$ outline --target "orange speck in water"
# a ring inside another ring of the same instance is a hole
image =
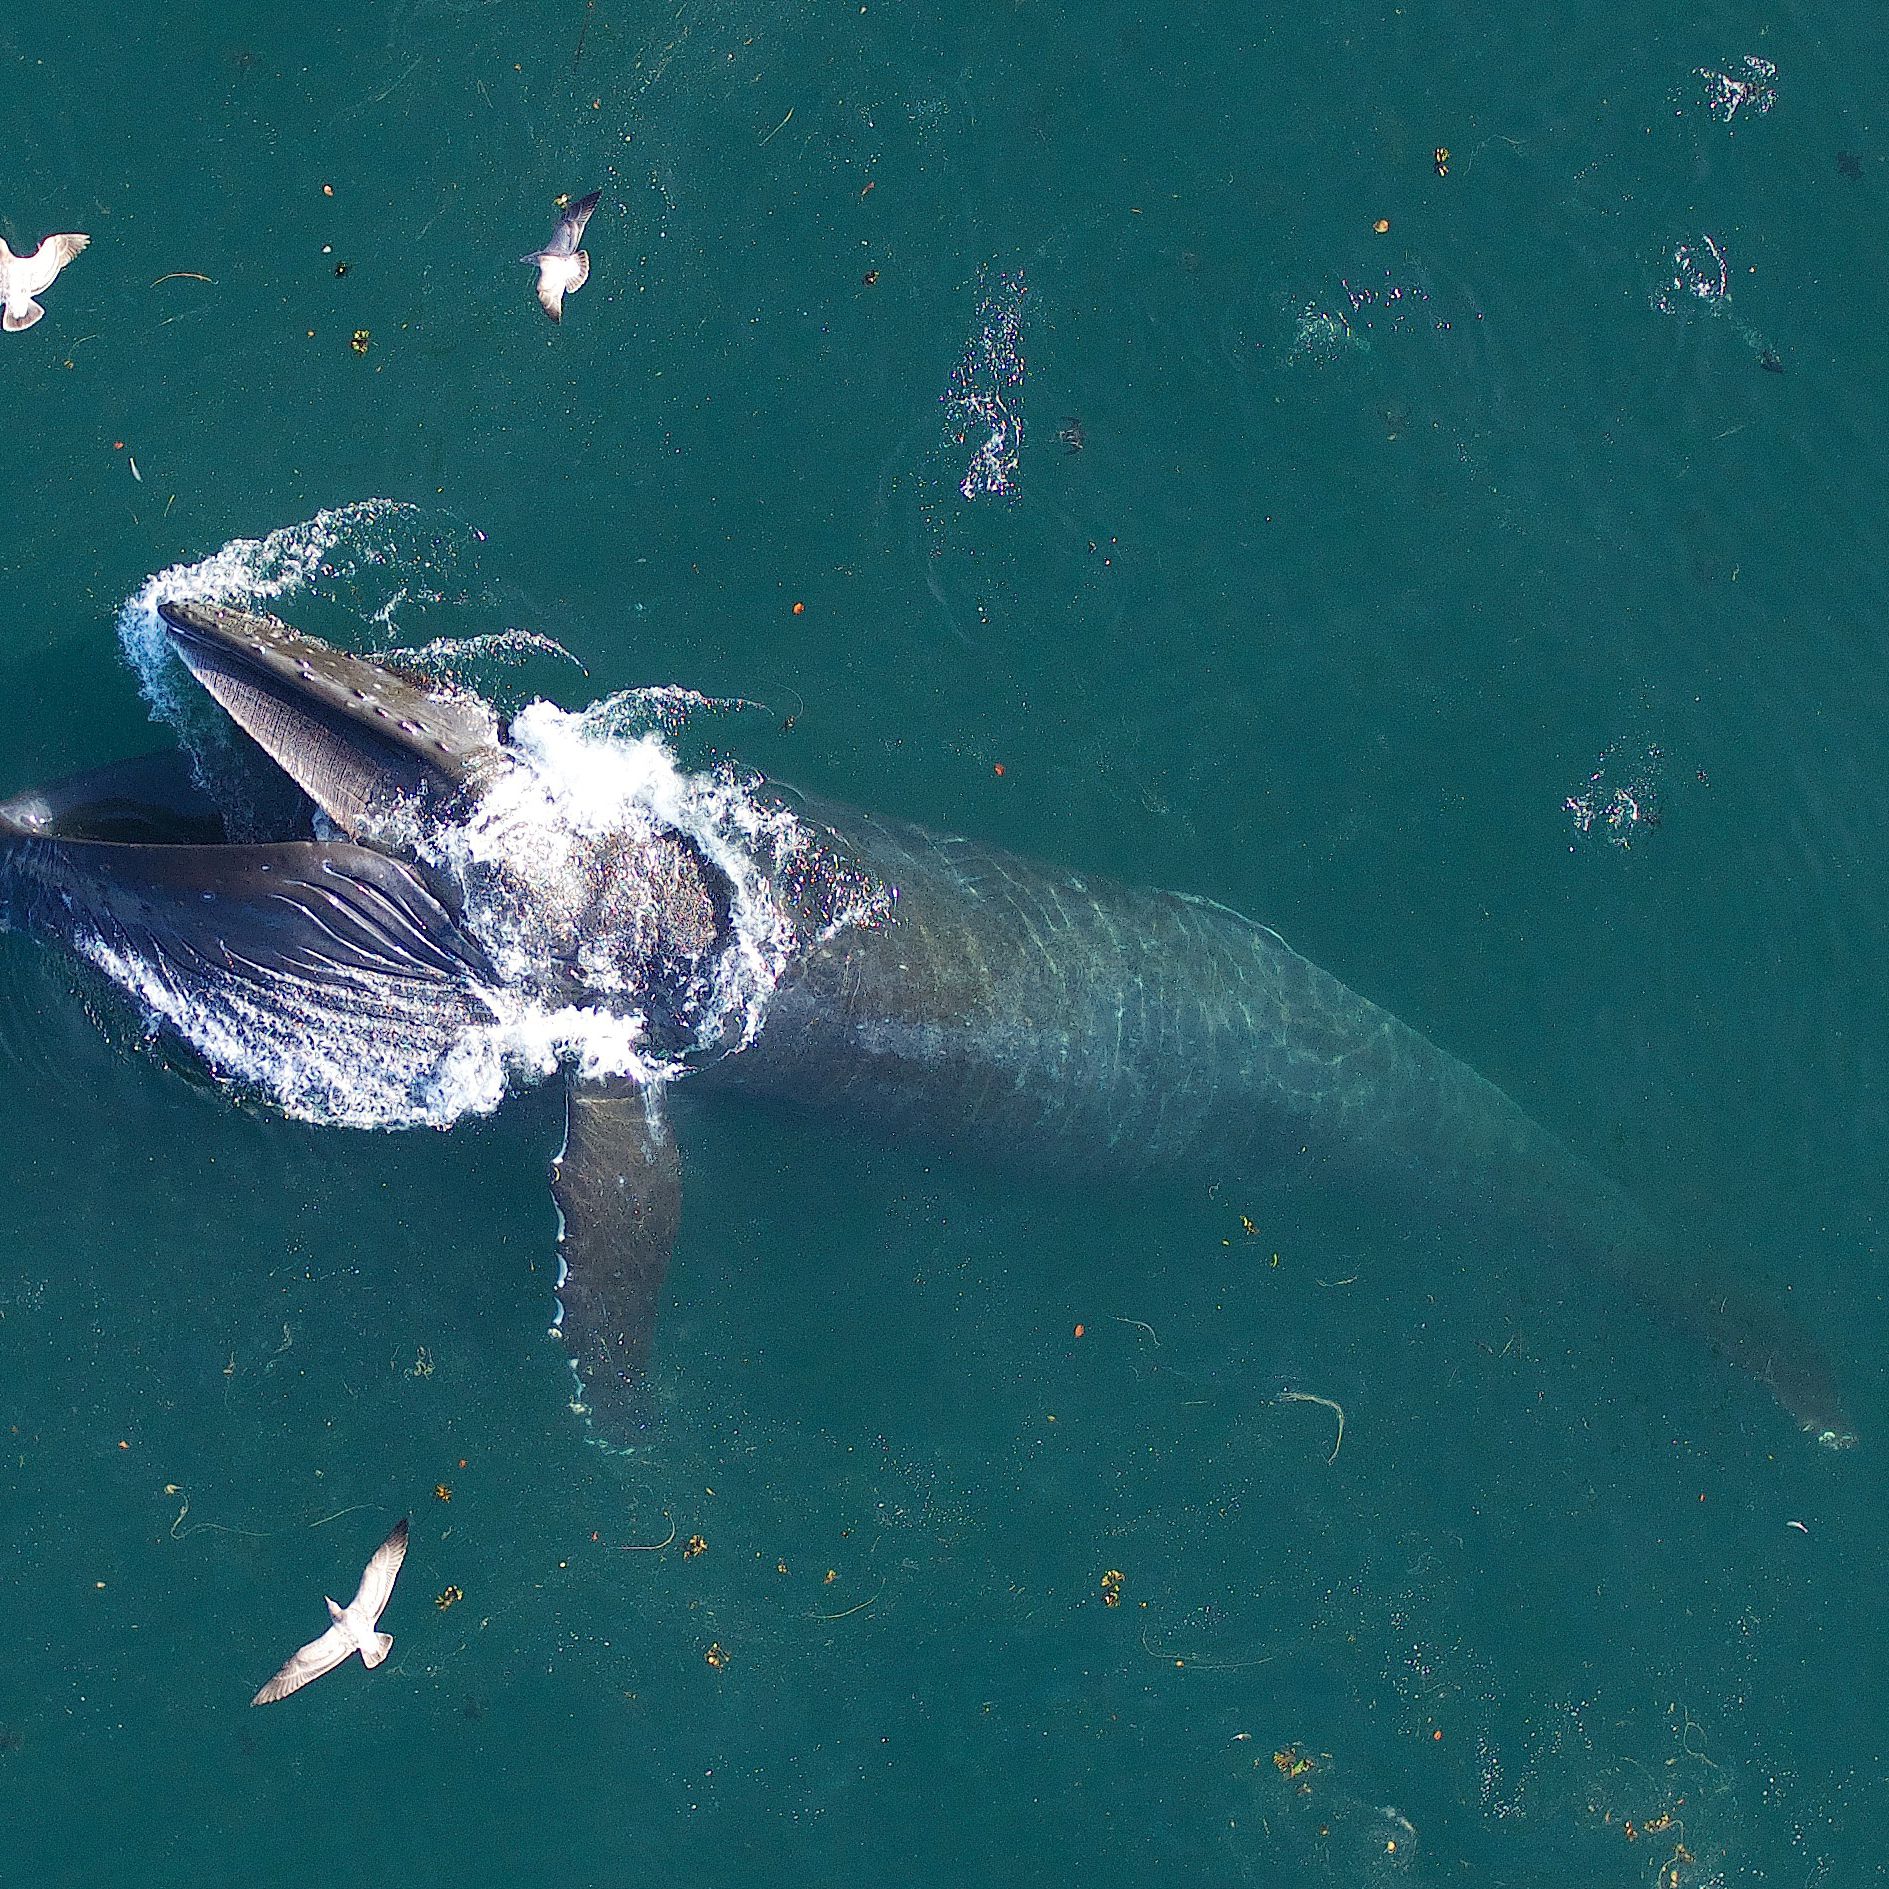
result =
[[[999,763],[993,765],[994,776],[1003,777],[1005,773],[1005,768],[1003,764]]]
[[[464,1469],[468,1466],[467,1459],[458,1459],[457,1465],[460,1469]]]
[[[805,613],[805,602],[797,601],[792,604],[792,613],[796,615],[801,615]]]
[[[1441,1728],[1433,1729],[1432,1736],[1433,1742],[1439,1742],[1443,1740],[1444,1734]]]
[[[335,194],[334,187],[330,184],[324,183],[322,186],[322,195],[332,198]]]
[[[1381,234],[1389,233],[1390,225],[1389,220],[1384,218],[1378,218],[1373,225],[1374,233]]]
[[[1085,1326],[1081,1322],[1074,1325],[1073,1333],[1074,1337],[1078,1339],[1082,1338],[1085,1333]]]
[[[122,1451],[128,1451],[130,1446],[128,1440],[119,1440],[117,1447]]]

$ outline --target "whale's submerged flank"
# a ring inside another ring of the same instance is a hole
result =
[[[638,1377],[680,1211],[680,1165],[663,1098],[671,1081],[825,1109],[876,1128],[927,1135],[1006,1162],[1111,1173],[1321,1177],[1383,1198],[1470,1211],[1529,1245],[1586,1259],[1760,1381],[1821,1444],[1854,1440],[1817,1347],[1789,1321],[1673,1254],[1625,1195],[1474,1072],[1243,917],[1197,898],[1128,889],[897,822],[723,780],[710,816],[668,776],[643,774],[606,806],[572,807],[490,709],[241,610],[176,599],[160,606],[178,655],[218,703],[304,793],[321,820],[262,843],[222,844],[215,817],[174,768],[136,762],[16,798],[0,808],[0,902],[10,923],[56,940],[103,967],[220,1072],[325,1120],[395,1119],[347,1111],[335,1059],[353,1057],[428,1120],[424,1100],[474,1041],[527,1019],[604,1018],[619,1030],[615,1060],[587,1053],[570,1076],[568,1134],[552,1180],[561,1217],[558,1333],[597,1434],[620,1442],[635,1428]]]

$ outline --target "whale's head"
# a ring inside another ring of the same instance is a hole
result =
[[[157,606],[178,657],[218,704],[309,797],[334,826],[351,838],[372,843],[381,828],[425,812],[438,816],[501,769],[498,717],[480,697],[433,690],[388,666],[309,637],[277,619],[194,599],[165,599]]]
[[[197,600],[175,599],[158,603],[176,653],[199,683],[342,835],[408,864],[483,947],[505,983],[540,1003],[632,1010],[666,1052],[692,1041],[713,988],[716,960],[730,942],[730,887],[696,842],[647,806],[625,808],[620,819],[579,820],[542,788],[531,758],[508,742],[495,709],[478,695],[442,690],[391,665],[332,646],[271,617]]]
[[[0,923],[57,941],[129,993],[159,1040],[180,1041],[216,1074],[295,1113],[331,1122],[440,1121],[494,1105],[510,1082],[567,1061],[588,1073],[674,1072],[738,1036],[746,989],[728,872],[649,797],[602,795],[602,813],[549,789],[544,756],[512,740],[488,701],[311,638],[276,619],[194,599],[159,604],[174,653],[290,788],[266,828],[237,837],[198,780],[218,781],[214,757],[173,755],[116,764],[0,802]]]

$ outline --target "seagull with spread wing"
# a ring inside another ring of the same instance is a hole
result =
[[[88,246],[90,239],[86,234],[67,233],[47,236],[30,256],[17,257],[4,239],[0,239],[0,296],[5,302],[0,324],[8,333],[29,329],[41,319],[44,310],[35,298],[50,286],[62,270]]]
[[[285,1697],[338,1666],[358,1650],[364,1665],[372,1669],[384,1661],[393,1643],[393,1635],[376,1631],[377,1621],[387,1605],[408,1546],[409,1522],[403,1518],[373,1555],[364,1572],[355,1597],[345,1609],[327,1597],[332,1626],[317,1639],[299,1648],[253,1697],[252,1705],[262,1705]]]
[[[587,252],[580,247],[585,228],[601,197],[600,188],[564,208],[547,246],[520,259],[538,269],[537,296],[546,314],[555,322],[560,322],[564,296],[579,289],[587,279],[590,265]]]

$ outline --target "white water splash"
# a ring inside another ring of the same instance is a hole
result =
[[[480,535],[460,527],[457,543],[442,536],[437,517],[401,501],[374,498],[320,511],[314,517],[253,539],[235,539],[203,560],[171,566],[153,576],[119,609],[117,627],[120,644],[159,720],[174,724],[196,691],[172,653],[157,605],[167,599],[188,599],[250,609],[304,594],[337,597],[363,616],[387,625],[403,603],[443,603],[453,593],[442,583]]]
[[[783,887],[813,863],[820,837],[754,781],[725,766],[690,772],[663,738],[698,710],[731,707],[685,689],[661,688],[612,694],[578,713],[534,700],[509,725],[503,767],[468,816],[448,825],[412,826],[380,836],[463,893],[462,924],[485,951],[495,975],[438,989],[368,979],[340,986],[273,974],[266,983],[190,975],[103,938],[81,939],[81,952],[139,1005],[150,1027],[186,1042],[220,1079],[303,1120],[354,1127],[437,1126],[495,1109],[509,1090],[568,1068],[585,1077],[664,1083],[684,1074],[689,1050],[751,1043],[805,924]],[[255,607],[312,590],[373,562],[392,589],[427,591],[434,566],[398,542],[411,510],[371,500],[158,573],[119,612],[119,635],[156,717],[170,723],[191,748],[214,793],[233,753],[223,720],[174,657],[156,603],[177,596]],[[610,875],[614,851],[665,833],[687,840],[726,880],[729,925],[692,991],[690,1045],[656,1048],[645,1008],[649,927],[640,927],[635,874]],[[837,885],[819,935],[878,916],[884,898],[866,883]],[[424,670],[434,658],[457,674],[486,638],[444,638],[397,662]],[[580,931],[575,963],[564,957],[556,918],[582,917],[604,886],[612,922]],[[548,639],[512,639],[519,654],[550,653]]]
[[[977,323],[944,395],[946,443],[954,447],[972,446],[972,455],[957,488],[967,501],[982,495],[1012,497],[1024,433],[1021,398],[1026,363],[1022,350],[1022,320],[1027,284],[1021,271],[1012,272],[979,271]]]
[[[1742,111],[1747,116],[1766,116],[1776,103],[1777,65],[1758,56],[1746,56],[1734,67],[1725,71],[1700,67],[1693,72],[1701,87],[1699,101],[1709,116],[1723,124],[1732,124]]]

